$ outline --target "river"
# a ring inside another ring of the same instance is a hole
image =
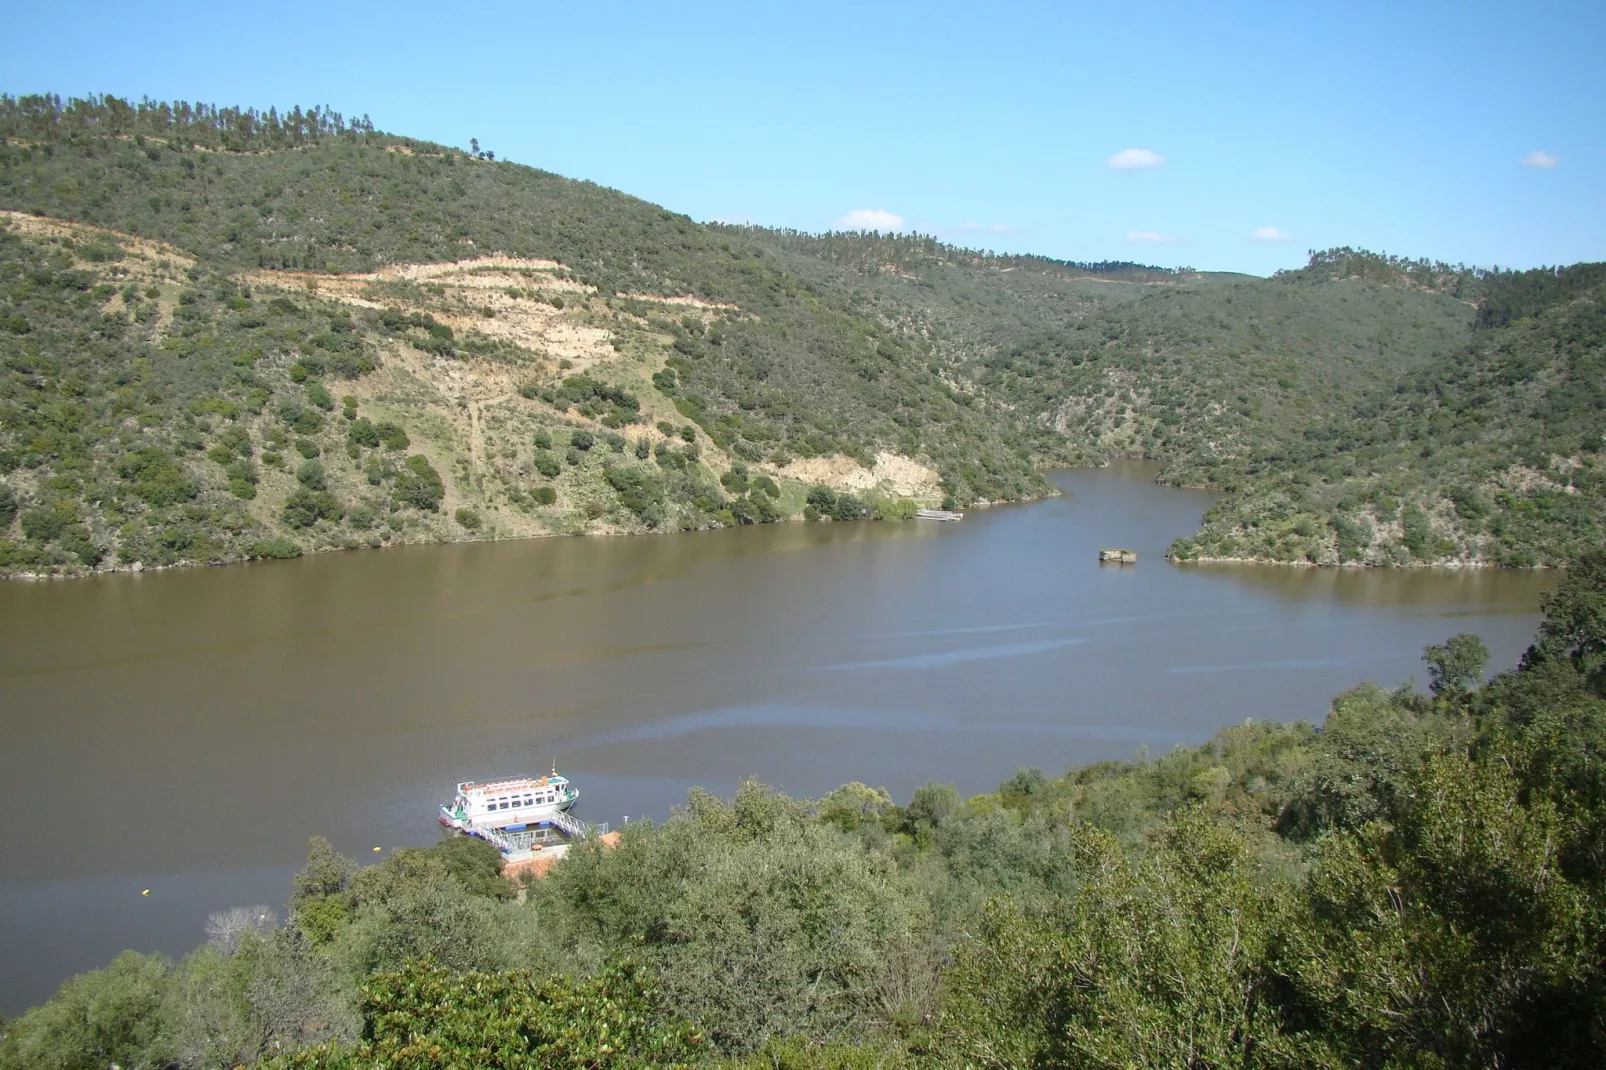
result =
[[[1497,669],[1510,667],[1530,639],[1551,574],[1476,570],[1369,572],[1169,565],[1161,556],[1170,540],[1194,529],[1211,496],[1154,486],[1151,468],[1134,464],[1054,475],[1065,497],[971,514],[962,523],[795,524],[660,537],[567,539],[388,549],[251,565],[0,587],[0,1013],[15,1013],[125,947],[179,954],[201,941],[208,912],[253,901],[282,905],[310,834],[323,834],[352,856],[435,839],[434,812],[457,780],[548,769],[554,761],[583,791],[578,813],[593,821],[664,816],[694,783],[727,793],[747,773],[807,796],[852,779],[885,786],[901,801],[921,781],[948,780],[967,793],[988,790],[1022,764],[1049,769],[1205,740],[1217,727],[1246,719],[1321,719],[1332,695],[1360,681],[1425,680],[1421,648],[1467,630],[1485,638]],[[1098,565],[1099,545],[1136,547],[1136,566]]]

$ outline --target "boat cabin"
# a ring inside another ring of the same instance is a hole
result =
[[[472,824],[498,826],[539,820],[557,810],[565,809],[575,801],[578,793],[564,776],[555,774],[541,777],[521,777],[485,782],[467,782],[458,784],[451,816]]]

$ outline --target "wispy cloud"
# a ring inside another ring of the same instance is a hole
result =
[[[1144,148],[1128,148],[1116,153],[1108,159],[1107,164],[1111,169],[1124,170],[1148,169],[1159,166],[1165,162],[1165,158],[1154,151]]]
[[[873,209],[857,208],[849,211],[841,217],[833,221],[833,227],[844,230],[881,231],[888,232],[902,230],[904,226],[904,218],[897,214],[883,209]]]
[[[1179,241],[1179,237],[1154,231],[1130,231],[1126,236],[1126,241],[1130,243],[1149,244],[1174,244]]]
[[[1522,158],[1521,163],[1524,167],[1547,169],[1556,167],[1560,161],[1558,157],[1543,150],[1535,150]]]
[[[1286,242],[1291,240],[1291,234],[1274,226],[1263,226],[1253,231],[1249,236],[1249,240],[1257,242]]]

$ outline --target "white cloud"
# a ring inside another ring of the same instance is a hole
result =
[[[1286,242],[1292,239],[1290,234],[1274,226],[1263,226],[1253,231],[1249,236],[1249,240],[1259,242]]]
[[[833,221],[833,227],[844,230],[877,231],[890,232],[904,229],[904,218],[897,214],[883,209],[866,209],[860,208],[848,211],[845,215]]]
[[[1115,154],[1108,159],[1107,164],[1111,169],[1126,170],[1147,169],[1159,166],[1165,162],[1164,157],[1146,148],[1127,148]]]
[[[1176,236],[1164,234],[1154,231],[1131,231],[1126,235],[1126,240],[1131,243],[1152,244],[1174,244],[1179,240]]]
[[[1547,169],[1556,167],[1560,162],[1558,157],[1543,150],[1535,150],[1522,158],[1521,163],[1524,167]]]

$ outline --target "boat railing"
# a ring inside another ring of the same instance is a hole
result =
[[[558,811],[551,818],[552,825],[573,839],[579,841],[584,841],[592,837],[604,835],[610,830],[607,822],[597,823],[584,822],[564,811]]]
[[[514,839],[497,829],[487,827],[474,830],[475,834],[491,843],[503,852],[511,852],[516,850],[525,849],[525,845],[517,844]]]

